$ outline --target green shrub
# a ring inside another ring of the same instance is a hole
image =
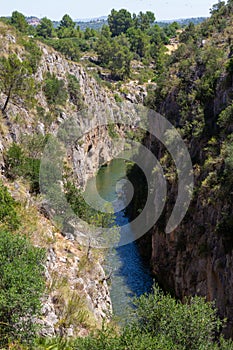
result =
[[[75,339],[56,338],[54,339],[37,339],[34,345],[31,349],[40,350],[56,349],[57,350],[153,350],[233,350],[233,342],[230,340],[225,340],[220,333],[220,329],[224,323],[218,318],[217,313],[212,303],[206,302],[204,298],[196,297],[186,299],[186,303],[183,304],[170,296],[165,294],[155,285],[153,291],[150,295],[144,295],[139,298],[135,299],[135,309],[131,309],[132,314],[128,321],[128,325],[121,330],[117,329],[112,325],[107,325],[103,324],[101,330],[97,330],[86,337],[79,337]]]
[[[125,328],[119,331],[113,327],[103,325],[102,329],[97,331],[85,338],[78,338],[72,341],[61,339],[55,339],[46,344],[52,348],[60,350],[64,349],[75,350],[86,350],[90,349],[95,350],[185,350],[228,350],[233,349],[233,344],[231,340],[226,340],[221,336],[217,338],[220,328],[223,324],[218,317],[212,303],[206,302],[203,298],[195,297],[187,299],[185,305],[170,296],[163,293],[156,285],[150,295],[144,295],[134,301],[136,307],[132,312],[132,317]],[[48,347],[38,347],[35,349],[48,349]]]
[[[218,122],[216,123],[223,129],[223,133],[224,132],[232,126],[233,122],[233,105],[231,104],[221,112],[218,118]]]
[[[9,178],[14,179],[22,175],[22,166],[25,156],[24,152],[20,146],[18,144],[14,143],[13,143],[6,152],[5,155],[5,160],[6,174]]]
[[[55,40],[54,39],[46,40],[46,42],[49,46],[50,45],[56,50],[60,52],[68,59],[78,62],[80,58],[80,52],[79,43],[76,41],[79,41],[79,39],[76,39],[74,40],[70,38],[64,38]]]
[[[123,100],[119,94],[117,93],[115,93],[114,96],[114,98],[117,103],[121,103]]]
[[[39,65],[42,55],[42,53],[39,47],[33,39],[29,39],[31,40],[23,41],[23,44],[27,52],[28,53],[27,58],[28,63],[31,68],[33,73],[35,74]]]
[[[108,124],[107,127],[109,136],[113,139],[117,139],[119,138],[119,134],[117,133],[115,124]]]
[[[84,106],[84,104],[82,94],[80,89],[80,85],[78,80],[75,75],[68,74],[67,78],[68,82],[68,91],[70,102],[77,106],[78,110],[82,109]]]
[[[6,188],[0,180],[0,224],[5,227],[9,230],[14,230],[18,228],[19,226],[19,220],[16,209],[17,204],[11,196]]]
[[[40,159],[35,158],[27,156],[24,150],[20,146],[14,143],[10,147],[5,154],[6,175],[11,179],[15,179],[18,177],[23,177],[30,181],[31,188],[31,192],[39,193],[39,177],[40,163]]]
[[[0,316],[0,345],[3,346],[14,340],[18,340],[30,342],[34,338],[36,330],[36,326],[34,317],[38,316],[41,307],[41,303],[40,299],[45,287],[45,283],[43,274],[44,270],[42,264],[45,258],[44,251],[38,248],[33,247],[26,238],[16,234],[10,233],[1,229],[0,234]]]
[[[100,212],[90,207],[86,202],[83,196],[81,190],[77,189],[74,183],[68,181],[65,187],[66,197],[67,200],[75,214],[80,218],[90,224],[96,225],[100,227],[108,227],[112,224],[114,219],[113,214]]]
[[[134,329],[138,329],[139,333],[153,335],[154,337],[163,336],[177,346],[177,349],[197,350],[198,349],[211,349],[215,339],[215,334],[219,332],[222,323],[218,317],[217,312],[212,303],[206,302],[203,298],[197,297],[193,297],[186,299],[186,303],[183,304],[179,301],[177,301],[169,295],[165,295],[158,287],[154,287],[153,292],[147,296],[143,295],[134,302],[136,307],[135,312],[136,320],[133,324]]]
[[[65,105],[65,104],[67,100],[67,91],[65,87],[64,81],[57,78],[55,74],[52,74],[48,73],[46,78],[44,82],[43,90],[48,104],[56,106],[57,105]]]

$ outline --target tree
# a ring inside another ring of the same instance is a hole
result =
[[[112,48],[112,41],[111,34],[110,30],[108,26],[103,26],[101,32],[101,34],[97,42],[95,49],[97,53],[99,62],[103,65],[106,66],[109,64]]]
[[[142,57],[146,57],[147,53],[149,53],[150,41],[150,37],[144,32],[140,29],[134,28],[130,28],[127,32],[127,36],[129,39],[131,46],[131,51],[135,52],[137,54],[142,58]]]
[[[191,22],[180,35],[180,41],[183,43],[188,43],[186,42],[191,41],[195,39],[197,35],[196,29],[194,24]]]
[[[101,36],[103,36],[109,40],[111,39],[112,34],[110,30],[110,27],[107,25],[103,25],[103,27],[101,29]]]
[[[218,12],[221,8],[225,6],[225,1],[218,1],[218,3],[213,5],[211,9],[210,10],[210,14],[212,15]]]
[[[174,37],[176,36],[176,32],[180,27],[178,23],[177,22],[173,22],[173,23],[166,25],[164,29],[165,34],[170,38]]]
[[[72,38],[63,38],[58,40],[51,40],[51,43],[49,42],[54,49],[62,53],[67,59],[75,61],[79,61],[80,55],[80,50],[77,42],[75,41],[78,39]]]
[[[17,28],[20,32],[25,33],[27,32],[29,26],[24,15],[17,11],[15,11],[12,13],[11,20],[11,24]]]
[[[90,40],[89,39],[94,37],[97,36],[97,32],[92,28],[87,27],[84,32],[84,37],[86,40]]]
[[[37,35],[42,37],[46,39],[46,38],[50,38],[54,37],[54,29],[52,21],[45,17],[41,19],[40,23],[37,27]]]
[[[136,28],[140,28],[143,31],[147,30],[154,24],[155,20],[155,16],[153,12],[149,11],[148,11],[145,13],[140,12],[137,17],[136,17],[134,21],[135,23]]]
[[[130,65],[132,58],[132,54],[130,51],[130,46],[129,42],[127,38],[124,34],[122,34],[115,38],[114,37],[112,48],[110,54],[110,60],[108,66],[110,68],[112,76],[116,79],[124,80],[124,79],[129,77],[130,75]]]
[[[73,21],[70,16],[66,14],[67,15],[64,15],[58,28],[58,37],[61,38],[66,38],[77,37],[79,33],[78,30],[75,29],[76,24]]]
[[[59,26],[59,29],[64,28],[70,28],[74,29],[76,24],[75,23],[72,19],[68,14],[65,14],[63,17]]]
[[[131,13],[124,9],[117,11],[113,9],[108,17],[108,22],[110,30],[111,31],[113,36],[117,36],[121,34],[122,33],[126,33],[126,32],[133,24]]]
[[[130,64],[133,56],[130,50],[130,43],[128,39],[124,33],[116,37],[112,38],[110,36],[110,30],[105,27],[101,34],[96,46],[96,51],[98,55],[99,62],[105,67],[109,68],[111,70],[111,74],[114,79],[118,79],[123,80],[128,77],[129,77],[130,73]]]
[[[36,328],[35,321],[35,317],[38,316],[41,308],[41,303],[40,299],[45,287],[45,282],[43,274],[44,270],[43,264],[45,260],[45,254],[44,250],[32,246],[26,237],[0,229],[0,316],[0,346],[7,345],[9,341],[19,340],[29,342],[35,335]]]
[[[27,61],[21,61],[16,54],[12,54],[7,57],[9,58],[3,57],[0,58],[0,90],[6,95],[6,99],[4,105],[0,108],[4,114],[8,105],[9,101],[16,103],[18,102],[19,98],[24,98],[29,101],[31,101],[35,92],[34,85],[34,81],[32,77],[32,71]]]

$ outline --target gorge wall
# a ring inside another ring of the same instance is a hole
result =
[[[30,139],[37,135],[45,136],[49,134],[56,136],[58,130],[65,121],[72,117],[81,123],[85,123],[86,113],[91,120],[91,128],[73,145],[67,151],[67,160],[72,169],[78,187],[84,188],[87,180],[96,173],[100,165],[109,161],[122,149],[123,143],[115,145],[109,131],[108,124],[114,122],[113,113],[121,115],[120,109],[117,105],[112,92],[108,89],[98,84],[94,78],[86,71],[82,65],[68,61],[61,55],[45,45],[38,43],[42,54],[37,70],[33,77],[38,87],[33,108],[28,106],[24,100],[18,99],[17,103],[9,103],[5,113],[1,114],[0,149],[1,177],[3,182],[8,188],[12,195],[33,218],[32,227],[26,229],[24,233],[29,234],[34,244],[45,248],[47,252],[46,275],[47,291],[43,301],[43,314],[40,322],[43,326],[42,334],[53,336],[58,334],[71,336],[78,335],[86,335],[92,327],[101,326],[102,319],[110,319],[112,308],[107,281],[102,265],[104,257],[103,253],[89,247],[84,247],[73,237],[63,236],[58,229],[48,218],[43,208],[43,199],[30,193],[27,180],[19,177],[12,182],[7,178],[5,160],[5,153],[13,143],[18,145],[27,144],[25,140]],[[69,99],[63,107],[58,106],[52,109],[48,104],[43,91],[43,83],[48,73],[64,81],[67,88],[67,74],[75,76],[79,82],[82,105],[88,112],[80,113],[76,106]],[[2,55],[6,56],[14,52],[21,61],[25,54],[25,49],[21,43],[22,38],[14,29],[0,23],[0,43]],[[119,127],[114,125],[119,136],[123,136],[124,131],[119,123]],[[0,103],[3,104],[7,96],[0,94]],[[42,153],[36,156],[41,158]]]
[[[232,30],[232,2],[225,6],[223,5],[199,28],[187,28],[181,36],[179,48],[174,54],[155,91],[149,93],[148,104],[170,120],[180,133],[189,151],[193,165],[195,182],[192,202],[182,223],[170,234],[165,234],[165,228],[177,197],[177,175],[174,162],[164,147],[150,136],[146,138],[145,143],[157,156],[165,172],[168,185],[167,203],[161,218],[148,236],[148,244],[152,247],[151,264],[154,274],[161,285],[182,300],[187,296],[195,294],[205,296],[209,300],[215,300],[220,315],[227,318],[227,326],[225,331],[228,336],[233,336],[233,319],[232,315],[233,305],[232,291],[233,285],[233,259],[232,212],[233,208],[232,191],[232,95],[233,90],[231,65],[232,61],[232,48],[231,44]],[[224,21],[225,25],[221,26],[219,21]]]

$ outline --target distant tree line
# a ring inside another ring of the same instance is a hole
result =
[[[109,69],[113,80],[123,80],[130,77],[131,69],[131,61],[134,59],[142,61],[145,66],[153,62],[156,69],[160,69],[160,64],[165,50],[164,45],[168,44],[171,37],[176,37],[176,30],[180,28],[179,24],[175,22],[167,25],[163,28],[155,23],[155,14],[149,11],[144,13],[132,14],[128,11],[124,9],[117,11],[113,9],[109,15],[107,21],[99,31],[92,28],[86,28],[84,32],[77,25],[68,14],[65,14],[59,24],[56,28],[51,20],[45,17],[40,20],[40,24],[35,27],[28,24],[25,16],[17,11],[13,12],[11,18],[3,20],[17,28],[21,33],[38,38],[50,45],[65,55],[69,60],[78,61],[82,52],[94,52],[98,58],[98,64],[102,67]]]

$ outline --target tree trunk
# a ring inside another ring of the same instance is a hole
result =
[[[2,113],[4,113],[6,109],[10,99],[11,95],[12,86],[11,86],[8,93],[7,98],[4,105],[2,109]]]

